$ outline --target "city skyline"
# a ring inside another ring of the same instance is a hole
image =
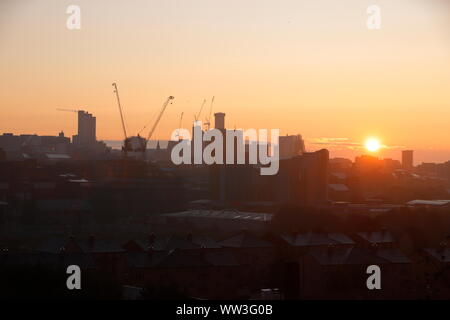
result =
[[[290,317],[307,301],[449,300],[450,296],[450,93],[450,0],[133,0],[0,0],[0,249],[0,300],[28,303],[34,301],[140,300],[152,314],[201,317],[237,316]]]
[[[241,3],[233,0],[226,3],[197,1],[188,4],[174,1],[140,1],[136,6],[118,2],[76,1],[81,9],[81,30],[67,30],[66,25],[68,2],[43,1],[38,4],[30,1],[4,1],[1,5],[1,36],[0,65],[4,71],[0,77],[6,88],[0,96],[0,124],[3,132],[55,135],[63,129],[68,137],[76,133],[76,120],[73,114],[58,112],[56,108],[80,108],[93,114],[98,118],[97,139],[102,140],[122,140],[120,120],[110,83],[116,81],[120,84],[125,116],[132,135],[154,118],[166,96],[174,95],[177,99],[168,109],[154,135],[155,139],[167,139],[178,125],[181,112],[185,115],[183,126],[188,129],[203,100],[216,96],[214,110],[227,113],[229,128],[279,128],[281,134],[302,134],[309,150],[330,149],[331,155],[351,158],[363,152],[364,141],[371,136],[377,137],[385,147],[376,155],[400,159],[402,149],[415,149],[415,162],[442,162],[450,159],[447,119],[450,114],[450,97],[446,91],[450,78],[450,44],[448,40],[448,5],[443,1],[396,1],[376,1],[382,10],[382,30],[368,30],[365,26],[369,1],[347,1],[344,7],[330,1],[285,1],[278,5],[265,1]]]

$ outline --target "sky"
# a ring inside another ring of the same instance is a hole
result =
[[[76,113],[56,111],[56,108],[85,109],[97,116],[97,138],[101,140],[123,140],[119,114],[111,83],[117,81],[129,134],[136,134],[155,118],[167,96],[175,96],[174,103],[167,108],[153,138],[166,140],[179,124],[180,114],[184,112],[183,127],[189,128],[204,99],[215,97],[214,112],[226,112],[226,127],[277,129],[283,134],[302,134],[309,151],[328,148],[333,156],[353,157],[366,151],[361,147],[367,137],[377,137],[384,146],[378,156],[398,158],[402,149],[415,149],[416,163],[450,161],[450,0],[317,0],[313,1],[295,0],[133,0],[129,1],[97,0],[1,0],[0,6],[0,132],[56,135],[62,129],[68,137],[76,133]],[[69,5],[78,5],[81,10],[81,29],[71,31],[65,26],[69,15],[65,11]],[[366,25],[368,7],[375,4],[381,8],[381,30],[369,30]],[[204,121],[209,111],[206,105],[200,119]]]

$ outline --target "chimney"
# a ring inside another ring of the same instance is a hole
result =
[[[225,129],[225,113],[219,112],[214,114],[215,118],[215,128],[218,129]]]

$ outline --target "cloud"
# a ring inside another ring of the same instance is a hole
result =
[[[363,147],[363,145],[362,144],[358,142],[354,142],[347,138],[337,137],[339,138],[327,138],[323,137],[321,138],[317,138],[307,139],[307,142],[311,144],[318,145],[325,145],[331,147],[345,147],[351,149],[358,149]]]
[[[334,149],[344,149],[357,150],[365,148],[363,143],[355,141],[350,140],[349,138],[337,137],[324,137],[320,138],[311,138],[306,140],[309,144],[327,146]],[[382,148],[395,150],[396,149],[404,149],[404,146],[394,146],[382,145]]]

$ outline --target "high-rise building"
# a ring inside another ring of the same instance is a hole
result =
[[[214,114],[215,118],[215,128],[218,129],[225,129],[225,113],[219,112]]]
[[[293,158],[294,157],[301,155],[305,153],[305,149],[304,142],[301,136],[302,135],[287,135],[285,136],[280,136],[279,139],[279,154],[280,160]]]
[[[73,137],[73,143],[80,146],[88,146],[93,145],[96,141],[96,117],[89,113],[82,110],[78,111],[78,134]]]
[[[312,152],[307,152],[300,156],[289,159],[281,160],[278,174],[274,176],[273,188],[273,192],[275,196],[275,200],[281,203],[294,203],[305,206],[313,206],[326,203],[328,199],[328,170],[329,152],[325,149]]]
[[[408,170],[410,170],[414,168],[413,161],[413,150],[405,150],[403,151],[402,152],[402,165],[403,169]]]
[[[215,165],[211,166],[210,177],[211,198],[222,203],[233,204],[249,201],[266,201],[275,202],[280,204],[287,203],[291,203],[303,206],[314,206],[324,204],[328,201],[328,168],[329,154],[328,150],[323,149],[318,151],[304,154],[290,159],[281,160],[278,174],[268,176],[260,175],[259,168],[253,166],[248,164],[240,165]]]

